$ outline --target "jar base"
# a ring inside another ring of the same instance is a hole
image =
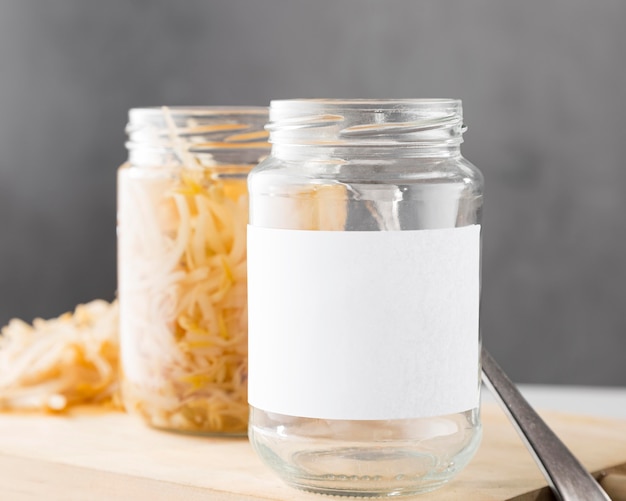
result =
[[[301,450],[291,455],[286,461],[257,439],[252,429],[250,433],[253,445],[260,456],[288,485],[303,491],[328,495],[352,497],[370,497],[374,498],[410,496],[435,490],[443,486],[467,465],[477,449],[481,438],[480,428],[462,450],[458,451],[452,456],[439,456],[418,450],[414,447],[401,449],[396,446],[363,446],[342,448]]]
[[[180,429],[172,427],[155,425],[144,420],[145,423],[151,428],[155,430],[173,434],[211,438],[238,439],[247,440],[247,430],[236,432],[229,432],[209,431],[200,429],[196,430],[188,429]]]
[[[422,485],[417,489],[413,487],[405,489],[394,487],[393,489],[383,488],[372,490],[352,489],[348,488],[344,490],[339,490],[335,487],[329,488],[322,486],[318,487],[314,487],[310,485],[302,485],[295,483],[287,482],[288,485],[299,490],[312,493],[333,496],[368,498],[378,498],[414,496],[414,495],[423,494],[436,490],[446,484],[448,480],[437,482],[433,482],[428,484]]]

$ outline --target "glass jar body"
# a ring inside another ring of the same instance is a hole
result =
[[[247,286],[245,229],[247,224],[248,202],[246,179],[250,170],[267,145],[241,144],[240,150],[227,140],[235,134],[261,128],[265,120],[265,109],[253,110],[247,116],[240,110],[172,110],[163,118],[158,110],[143,110],[145,115],[131,117],[130,159],[118,171],[118,271],[123,402],[128,411],[139,415],[149,424],[158,428],[195,433],[242,435],[246,433],[248,416],[247,393]],[[248,122],[258,114],[255,125]]]
[[[460,155],[457,147],[445,147],[409,152],[401,145],[395,148],[358,145],[291,147],[283,144],[274,147],[273,155],[255,169],[249,179],[250,203],[250,226],[287,230],[359,232],[439,230],[479,225],[481,220],[483,183],[481,173]],[[434,489],[448,481],[467,464],[477,449],[481,435],[479,408],[480,373],[477,350],[466,355],[475,359],[478,368],[471,376],[475,397],[469,407],[450,414],[378,419],[330,419],[326,417],[289,415],[256,405],[251,398],[249,437],[259,456],[288,483],[300,489],[334,495],[377,496],[409,495]],[[379,334],[382,338],[399,334],[390,330]],[[374,285],[381,277],[372,277]],[[477,349],[479,333],[475,332]],[[454,313],[455,305],[447,306]]]

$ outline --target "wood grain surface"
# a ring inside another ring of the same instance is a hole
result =
[[[161,501],[232,500],[320,501],[323,496],[301,492],[286,486],[257,458],[246,439],[211,438],[174,434],[150,429],[135,418],[119,412],[82,408],[64,416],[25,414],[0,414],[0,499],[4,501],[110,501],[114,500]],[[514,500],[519,501],[551,499],[542,476],[507,419],[494,404],[483,406],[484,438],[479,451],[468,467],[450,484],[435,492],[407,499],[442,501],[457,500]],[[626,421],[544,412],[544,417],[589,470],[599,475],[626,472]],[[608,480],[617,485],[622,477],[612,475]]]

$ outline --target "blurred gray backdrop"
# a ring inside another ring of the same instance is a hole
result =
[[[484,221],[483,301],[482,324],[484,342],[513,378],[519,382],[626,385],[626,2],[573,0],[509,2],[464,0],[315,0],[162,1],[0,0],[0,324],[15,316],[31,321],[35,316],[52,317],[94,298],[113,299],[116,287],[115,228],[115,178],[117,166],[125,160],[124,129],[129,107],[201,104],[267,104],[271,98],[316,97],[462,97],[468,126],[463,153],[484,172],[487,182]]]

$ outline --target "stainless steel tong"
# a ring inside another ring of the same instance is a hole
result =
[[[556,498],[562,501],[611,501],[603,489],[529,404],[483,346],[482,351],[482,380],[492,393],[510,419],[544,475]]]

